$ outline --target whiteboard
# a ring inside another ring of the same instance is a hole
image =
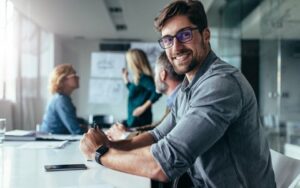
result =
[[[146,54],[148,58],[150,64],[152,68],[153,70],[155,66],[155,63],[160,54],[163,50],[159,45],[158,42],[147,43],[143,42],[132,42],[131,44],[131,48],[135,48],[143,50]]]
[[[89,103],[108,104],[118,104],[122,103],[122,100],[124,100],[124,93],[125,85],[121,79],[117,79],[95,78],[91,78],[89,82]]]
[[[122,78],[122,70],[125,66],[125,55],[124,53],[104,52],[93,52],[91,55],[91,77],[106,78]]]

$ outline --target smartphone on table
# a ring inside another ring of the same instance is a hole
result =
[[[57,165],[45,165],[44,167],[47,172],[56,171],[61,171],[76,170],[83,170],[87,169],[87,166],[84,164],[59,164]]]

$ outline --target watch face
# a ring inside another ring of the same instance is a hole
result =
[[[104,145],[100,146],[96,151],[96,153],[99,153],[100,155],[101,156],[105,154],[108,150],[108,149],[109,148]]]
[[[101,156],[102,156],[110,149],[104,145],[101,146],[96,150],[95,159],[96,162],[102,165],[100,160]]]

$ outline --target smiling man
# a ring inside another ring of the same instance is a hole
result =
[[[155,20],[155,26],[161,33],[162,37],[159,41],[160,46],[165,49],[167,55],[176,72],[180,74],[185,74],[186,77],[182,84],[171,112],[161,124],[153,130],[138,136],[130,140],[115,142],[108,141],[107,137],[99,130],[92,129],[82,138],[80,148],[84,155],[89,158],[95,157],[96,161],[105,166],[114,169],[163,181],[173,180],[187,171],[195,187],[203,187],[207,188],[214,187],[220,188],[231,187],[254,187],[276,187],[270,156],[269,147],[260,124],[257,102],[253,90],[239,70],[219,59],[210,48],[210,33],[205,12],[202,3],[198,1],[173,1],[163,9]]]

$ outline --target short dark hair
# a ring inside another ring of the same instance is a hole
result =
[[[206,28],[208,27],[207,18],[203,4],[200,1],[196,0],[176,0],[174,1],[173,1],[160,11],[159,15],[155,18],[154,25],[156,29],[160,32],[168,20],[175,16],[184,15],[182,16],[187,16],[188,18],[191,22],[192,23],[197,26],[199,31],[201,32]]]
[[[163,51],[158,58],[156,62],[156,64],[157,64],[163,68],[168,74],[169,77],[170,75],[170,79],[181,82],[184,79],[185,75],[183,74],[180,75],[176,73],[166,54],[165,51]]]

